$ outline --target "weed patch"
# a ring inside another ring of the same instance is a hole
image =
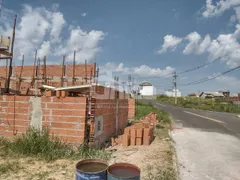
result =
[[[69,144],[64,143],[60,141],[60,139],[49,134],[49,130],[45,129],[41,131],[31,128],[27,132],[20,137],[15,138],[13,141],[9,141],[3,138],[0,139],[0,156],[11,155],[21,155],[26,156],[35,157],[49,161],[64,158],[75,158],[79,159],[88,158],[97,158],[106,159],[110,157],[109,153],[104,150],[90,148],[88,145],[84,144],[79,146],[77,150],[76,150]]]

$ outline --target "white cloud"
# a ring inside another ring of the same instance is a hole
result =
[[[29,5],[24,5],[22,11],[22,12],[18,18],[16,29],[16,36],[14,50],[14,57],[20,59],[24,53],[26,60],[31,60],[37,48],[39,57],[43,57],[45,55],[51,55],[55,59],[60,59],[59,55],[60,56],[66,53],[67,55],[67,61],[71,57],[74,50],[76,50],[77,54],[76,59],[79,62],[83,62],[85,59],[90,60],[96,56],[96,55],[101,49],[99,46],[99,42],[104,39],[105,34],[104,32],[96,30],[85,31],[79,27],[75,27],[70,24],[68,25],[64,18],[64,15],[58,10],[60,5],[56,4],[50,9],[43,7],[38,7],[34,8]],[[4,20],[0,25],[0,31],[5,33],[3,34],[11,37],[12,33],[12,26],[11,22],[13,21],[13,13],[11,13],[11,17],[6,15],[5,13],[3,18],[8,19],[8,21]]]
[[[190,42],[189,43],[185,48],[183,52],[185,54],[189,54],[195,51],[196,51],[197,48],[201,39],[201,36],[196,32],[192,32],[194,33],[189,33],[191,34],[187,35],[186,39]]]
[[[164,42],[161,49],[156,52],[159,54],[166,52],[168,49],[172,49],[170,50],[174,51],[177,45],[181,43],[182,39],[183,38],[179,38],[172,35],[166,35],[164,38]]]
[[[200,54],[204,53],[209,46],[211,42],[211,39],[209,35],[206,35],[204,39],[202,41],[201,35],[200,35],[196,32],[192,32],[194,33],[190,33],[186,38],[189,42],[185,48],[183,52],[185,54],[192,54],[190,53]]]
[[[52,36],[53,40],[58,42],[61,41],[60,37],[59,37],[63,27],[64,26],[66,22],[65,21],[62,13],[58,12],[54,12],[53,14],[52,12],[52,28],[50,34]]]
[[[67,60],[72,61],[73,57],[73,52],[75,49],[76,53],[76,61],[79,62],[84,62],[85,60],[89,60],[88,61],[95,57],[95,56],[101,49],[98,45],[99,41],[101,41],[104,37],[105,36],[104,32],[100,31],[93,30],[89,32],[83,30],[79,27],[78,27],[71,30],[70,33],[69,39],[67,40],[65,45],[59,48],[56,54],[59,55],[67,53]]]
[[[44,41],[41,46],[39,50],[38,51],[37,57],[38,56],[39,58],[43,58],[46,54],[46,57],[50,52],[50,42],[48,41]]]
[[[88,14],[86,12],[85,12],[80,15],[84,17]]]
[[[107,63],[103,66],[100,66],[101,73],[102,72],[116,72],[126,74],[130,74],[143,77],[151,77],[155,76],[162,77],[167,77],[173,73],[175,69],[169,66],[168,66],[163,69],[157,68],[152,68],[146,65],[142,65],[138,67],[125,67],[123,63],[118,64],[112,63]]]
[[[228,10],[233,7],[239,6],[240,5],[240,1],[238,0],[221,0],[217,2],[216,2],[215,6],[212,1],[213,0],[206,0],[206,4],[204,8],[204,11],[202,12],[202,16],[206,18],[212,17],[220,15],[227,10]]]

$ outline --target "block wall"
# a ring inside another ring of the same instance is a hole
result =
[[[22,135],[20,134],[25,133],[29,126],[36,125],[41,129],[47,126],[51,133],[55,134],[57,136],[62,140],[66,142],[73,143],[83,143],[85,136],[86,112],[87,101],[85,97],[68,97],[64,98],[48,97],[13,96],[8,95],[2,95],[0,98],[0,136],[12,137],[14,136],[13,132],[17,132],[17,135]]]
[[[64,98],[50,97],[42,97],[41,105],[42,111],[42,126],[44,127],[48,127],[51,133],[56,134],[61,140],[72,143],[79,143],[84,142],[85,135],[86,115],[86,102],[87,102],[85,97],[68,97]]]
[[[114,135],[118,134],[124,128],[128,122],[128,100],[126,99],[119,100],[111,99],[96,99],[96,108],[95,115],[96,113],[95,120],[95,141],[100,143],[103,142],[108,139]],[[118,133],[117,131],[118,128]]]

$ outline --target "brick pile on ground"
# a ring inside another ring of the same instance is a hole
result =
[[[123,134],[115,138],[112,138],[111,140],[112,146],[121,145],[125,147],[129,146],[150,145],[154,138],[154,129],[158,121],[157,120],[157,114],[153,112],[151,112],[151,113],[147,115],[139,120],[134,124],[130,126],[126,127],[125,126],[124,132]]]

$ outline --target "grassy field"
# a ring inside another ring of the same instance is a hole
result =
[[[204,99],[196,97],[179,97],[177,101],[177,106],[179,106],[187,108],[199,109],[206,110],[222,112],[239,113],[240,113],[240,107],[236,105],[233,104],[233,102],[225,100],[217,99]],[[171,105],[175,105],[174,102],[175,98],[173,97],[168,97],[164,95],[161,95],[157,97],[157,100],[161,102],[167,103]]]

